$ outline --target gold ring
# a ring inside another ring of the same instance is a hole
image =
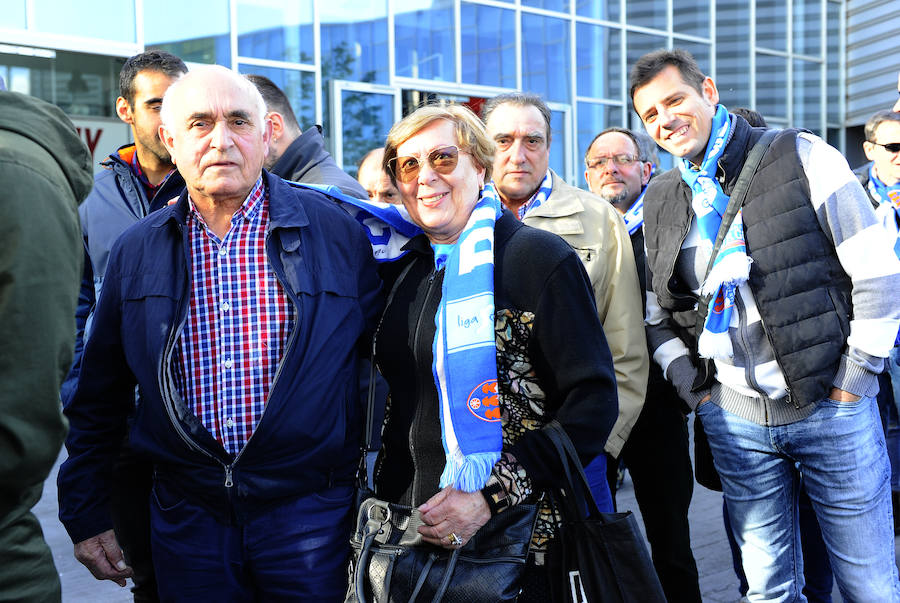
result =
[[[447,537],[448,540],[452,546],[460,546],[464,543],[462,541],[455,533],[451,532]]]

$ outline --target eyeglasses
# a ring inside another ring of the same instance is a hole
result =
[[[452,173],[458,164],[460,149],[455,146],[446,146],[435,149],[426,155],[425,160],[435,172],[446,175]],[[416,179],[421,169],[422,161],[418,157],[409,155],[392,158],[389,162],[389,168],[397,180],[404,183],[409,183]]]
[[[885,144],[879,143],[872,141],[870,141],[872,144],[883,147],[887,151],[890,153],[896,153],[900,152],[900,142],[890,143]]]
[[[627,167],[638,161],[638,158],[627,154],[618,154],[611,156],[603,156],[594,158],[587,163],[588,169],[601,169],[605,168],[608,162],[612,161],[616,164],[622,167]]]

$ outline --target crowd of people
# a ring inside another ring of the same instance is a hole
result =
[[[467,546],[483,526],[519,504],[538,506],[519,601],[551,601],[549,562],[561,518],[545,494],[564,485],[564,464],[546,430],[559,423],[580,457],[599,510],[613,512],[620,469],[630,472],[659,581],[669,601],[701,601],[699,575],[691,549],[688,511],[695,481],[720,491],[742,597],[749,601],[830,601],[833,581],[847,601],[900,601],[894,551],[900,481],[900,106],[876,113],[865,126],[867,164],[854,172],[836,149],[803,129],[769,130],[758,113],[720,104],[717,87],[685,50],[649,52],[631,66],[630,100],[646,131],[612,127],[599,132],[584,151],[586,191],[567,183],[549,167],[552,113],[539,96],[511,92],[486,100],[479,115],[455,103],[427,103],[397,122],[360,162],[356,180],[334,163],[318,125],[302,130],[284,93],[267,78],[209,65],[191,68],[166,51],[147,51],[125,61],[115,107],[135,139],[106,158],[97,176],[67,117],[53,106],[20,94],[0,91],[0,177],[8,192],[0,206],[5,248],[0,254],[0,402],[0,600],[60,600],[60,584],[32,509],[64,437],[68,456],[58,472],[59,513],[80,561],[99,579],[131,584],[135,601],[341,601],[359,587],[347,578],[371,362],[380,384],[374,494],[392,503],[417,507],[422,543],[451,551]],[[657,148],[672,154],[676,168],[660,172]],[[694,412],[695,458],[690,457],[687,420]]]

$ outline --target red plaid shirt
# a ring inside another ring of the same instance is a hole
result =
[[[296,320],[296,310],[277,279],[266,255],[265,243],[268,220],[268,194],[260,178],[239,210],[233,215],[228,233],[221,240],[210,230],[192,203],[188,225],[192,259],[190,307],[186,323],[178,341],[176,362],[179,393],[213,436],[230,453],[237,454],[247,442],[263,414],[274,377]]]

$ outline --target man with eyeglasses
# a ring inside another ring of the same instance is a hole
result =
[[[686,422],[678,392],[666,381],[658,364],[650,362],[646,401],[620,456],[630,472],[652,553],[653,562],[667,598],[671,601],[701,601],[697,566],[691,550],[688,512],[693,490],[693,478]],[[590,190],[622,214],[630,236],[642,292],[646,287],[642,194],[651,177],[651,164],[643,154],[636,134],[627,129],[612,127],[599,133],[590,144],[585,155],[585,177]],[[617,459],[608,456],[607,463],[613,468],[617,463]],[[615,480],[611,479],[609,488],[615,496]]]
[[[549,108],[537,95],[510,93],[489,99],[484,106],[482,115],[489,135],[496,145],[492,181],[504,205],[527,225],[552,232],[562,237],[578,252],[592,284],[599,316],[612,354],[617,383],[619,408],[618,417],[604,449],[615,458],[619,455],[641,410],[646,392],[648,361],[643,325],[641,298],[633,254],[623,220],[615,210],[592,194],[569,185],[549,167],[551,129]],[[591,465],[592,473],[602,477],[592,481],[592,489],[599,505],[612,509],[612,502],[605,479],[605,458],[601,455]]]

